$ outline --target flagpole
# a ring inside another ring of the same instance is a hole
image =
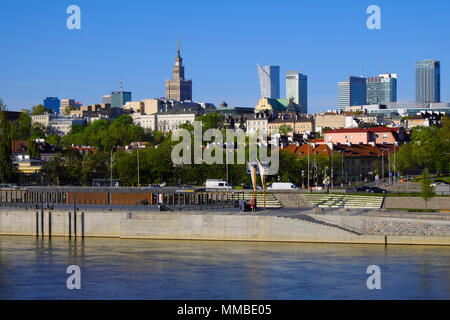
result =
[[[264,183],[263,182],[264,197],[264,210],[266,210],[266,188],[265,179],[265,175],[263,175],[263,179]]]

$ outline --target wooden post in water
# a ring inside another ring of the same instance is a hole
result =
[[[84,224],[85,221],[84,216],[84,212],[82,212],[81,215],[81,219],[82,225],[81,223],[82,233],[82,239],[84,239],[84,235],[85,231]]]
[[[71,225],[72,221],[71,217],[71,213],[69,210],[69,239],[71,239]]]
[[[77,235],[77,220],[76,215],[77,217],[76,201],[76,197],[73,198],[74,204],[74,237],[76,241]]]
[[[51,239],[52,231],[52,212],[49,211],[49,223],[48,221],[49,225],[49,239]]]
[[[40,212],[36,211],[36,236],[38,239],[39,235],[39,213]]]

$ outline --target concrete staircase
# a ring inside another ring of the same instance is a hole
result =
[[[275,198],[275,196],[271,193],[266,193],[266,208],[268,209],[272,209],[281,208],[283,207],[279,200]],[[252,197],[254,196],[254,193],[250,193],[244,192],[246,193],[241,193],[237,194],[235,198],[236,200],[240,200],[244,199],[245,201],[250,202]],[[257,193],[257,206],[261,209],[264,205],[264,194],[262,193]]]
[[[343,195],[333,194],[302,194],[303,197],[317,207],[326,208],[344,208],[367,209],[380,209],[383,203],[383,197],[379,196],[372,196],[350,195]]]
[[[302,196],[300,193],[274,193],[274,195],[280,202],[284,208],[313,208],[314,206],[313,204],[304,198]]]
[[[361,235],[362,233],[350,229],[342,226],[318,220],[306,214],[297,214],[293,215],[285,216],[281,215],[277,215],[277,217],[288,219],[291,219],[300,220],[304,222],[307,222],[326,227],[338,229],[349,233],[357,235]]]

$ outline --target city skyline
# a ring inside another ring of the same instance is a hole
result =
[[[259,99],[259,83],[254,71],[254,62],[263,61],[280,66],[280,75],[285,75],[288,70],[300,70],[308,76],[308,108],[311,113],[337,106],[337,82],[351,75],[377,75],[386,71],[398,74],[398,101],[415,101],[415,65],[418,60],[431,59],[441,61],[441,102],[450,101],[449,75],[450,45],[444,41],[447,28],[440,18],[450,5],[447,1],[436,1],[443,10],[436,11],[415,2],[404,5],[378,1],[382,14],[382,30],[368,30],[365,23],[368,16],[365,10],[370,3],[351,1],[347,4],[337,4],[324,0],[320,4],[283,2],[276,6],[264,2],[256,8],[249,4],[240,4],[238,12],[232,11],[236,3],[216,4],[200,9],[200,4],[180,4],[183,13],[195,15],[202,23],[187,24],[176,21],[170,26],[160,24],[161,19],[156,17],[150,22],[141,22],[141,17],[150,10],[164,10],[168,4],[150,4],[137,1],[133,8],[121,8],[117,3],[105,7],[98,3],[79,1],[83,19],[82,30],[68,30],[65,25],[67,3],[50,2],[44,8],[28,0],[15,3],[6,3],[0,15],[5,26],[0,32],[6,47],[0,54],[0,61],[4,76],[0,81],[0,96],[12,111],[41,103],[45,97],[73,98],[86,104],[100,103],[103,95],[114,90],[121,78],[133,94],[134,100],[164,96],[164,80],[169,78],[175,49],[174,39],[179,34],[183,40],[183,56],[189,69],[189,77],[195,80],[193,87],[195,101],[206,101],[218,105],[224,100],[231,106],[254,107]],[[291,21],[285,20],[290,27],[261,27],[260,31],[246,30],[269,6],[274,13],[281,12],[287,4],[292,5],[302,21],[291,31]],[[221,22],[226,15],[231,15],[239,24],[228,31]],[[113,40],[118,36],[126,36],[131,46],[115,47]],[[420,15],[427,23],[418,26],[406,22]],[[126,27],[114,21],[121,13],[129,22]],[[383,50],[366,50],[363,56],[356,48],[377,46]],[[417,36],[425,37],[419,46],[410,40]],[[280,93],[285,91],[285,83],[280,81]],[[280,50],[276,44],[283,45],[287,50]],[[323,10],[325,2],[330,10]],[[297,37],[300,41],[291,41]]]

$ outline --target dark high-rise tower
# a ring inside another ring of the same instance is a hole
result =
[[[192,100],[192,80],[184,80],[184,67],[182,64],[182,59],[180,55],[179,38],[178,40],[178,46],[177,55],[175,59],[175,65],[173,68],[173,76],[171,80],[167,79],[165,85],[166,98],[179,101]]]
[[[416,102],[429,103],[440,102],[440,62],[433,60],[425,60],[416,62]]]

